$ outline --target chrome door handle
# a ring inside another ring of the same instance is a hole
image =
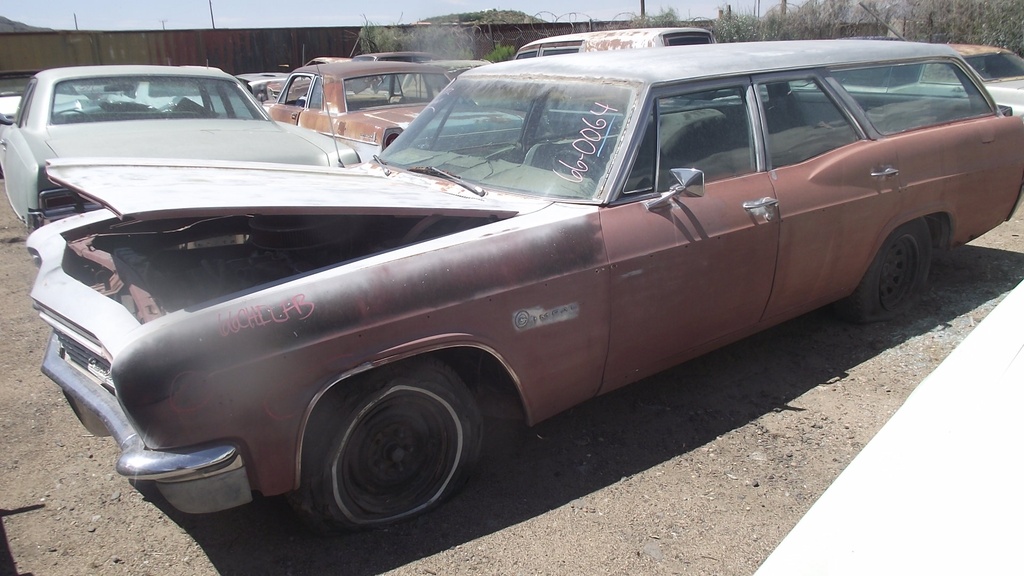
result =
[[[899,174],[899,170],[891,166],[888,166],[880,169],[876,169],[871,172],[871,177],[882,178],[886,178],[898,175]]]
[[[764,197],[757,200],[747,201],[742,204],[742,207],[753,215],[758,216],[763,216],[768,221],[772,220],[774,216],[774,212],[773,208],[780,203],[776,198],[768,197]]]

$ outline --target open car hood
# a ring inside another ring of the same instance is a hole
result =
[[[347,169],[310,167],[246,162],[223,162],[153,159],[76,158],[50,160],[46,166],[49,178],[106,208],[122,219],[149,220],[169,218],[261,213],[296,214],[349,214],[415,216],[435,215],[450,216],[490,216],[501,219],[541,208],[551,202],[490,194],[482,198],[456,184],[423,176],[394,171],[386,177],[376,168],[362,167]]]

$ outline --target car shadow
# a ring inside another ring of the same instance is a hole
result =
[[[914,308],[895,322],[851,326],[836,319],[827,308],[803,316],[608,395],[599,397],[529,429],[507,452],[487,455],[485,464],[456,498],[428,515],[383,529],[333,536],[312,535],[293,515],[283,497],[262,498],[247,506],[215,514],[191,516],[173,510],[150,490],[150,499],[195,539],[221,574],[378,574],[524,521],[574,501],[629,476],[685,454],[772,411],[791,409],[788,404],[809,390],[844,376],[848,371],[892,347],[944,325],[1014,288],[1024,275],[1024,254],[970,246],[936,256],[929,289]]]
[[[5,517],[30,512],[44,508],[44,505],[37,503],[10,510],[6,509],[0,509],[0,576],[32,576],[31,573],[19,573],[15,564],[2,519]]]

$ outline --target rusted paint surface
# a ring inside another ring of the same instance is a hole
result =
[[[1010,215],[1024,175],[1024,126],[994,110],[889,135],[879,133],[852,97],[834,99],[857,136],[797,162],[775,162],[769,144],[781,133],[753,120],[768,115],[758,75],[805,65],[792,73],[825,84],[819,70],[832,64],[874,58],[888,63],[901,54],[909,61],[954,58],[947,47],[830,41],[694,47],[704,64],[677,62],[671,49],[523,61],[469,72],[449,88],[454,94],[478,82],[505,96],[504,75],[544,83],[594,75],[591,83],[639,83],[634,92],[652,99],[651,86],[674,80],[695,81],[728,71],[743,89],[741,123],[719,133],[747,135],[735,171],[714,174],[709,158],[691,160],[709,179],[699,192],[661,186],[655,174],[647,187],[624,188],[646,141],[647,118],[624,118],[620,144],[635,152],[612,165],[613,174],[587,201],[525,189],[514,195],[498,184],[476,193],[456,186],[427,155],[402,156],[422,141],[412,132],[383,156],[391,168],[370,164],[340,171],[219,166],[156,166],[145,162],[123,167],[54,166],[53,177],[110,206],[123,220],[100,211],[45,227],[27,240],[41,262],[32,297],[55,327],[110,353],[112,381],[134,426],[150,449],[176,449],[226,437],[239,444],[252,486],[270,495],[294,490],[304,422],[320,395],[366,369],[445,348],[472,348],[493,355],[517,390],[531,424],[587,399],[855,292],[876,262],[886,262],[888,234],[912,222],[929,229],[937,248],[953,247],[993,228]],[[166,313],[149,317],[79,281],[109,259],[100,254],[83,262],[66,251],[66,242],[80,240],[76,248],[113,254],[128,272],[132,303],[163,291]],[[474,147],[456,159],[484,172],[492,168]],[[660,140],[651,153],[652,174],[667,148]],[[721,110],[733,105],[730,98],[715,99]],[[425,168],[436,168],[437,179],[422,176]],[[276,243],[309,238],[298,247]],[[146,189],[159,201],[140,197]]]
[[[951,47],[964,56],[970,56],[984,54],[1007,53],[1013,53],[1004,49],[991,46],[981,45],[955,44],[950,44]]]
[[[298,29],[204,30],[107,32],[87,31],[68,31],[0,34],[0,70],[39,69],[75,65],[110,64],[148,64],[213,66],[232,74],[273,71],[290,71],[313,56],[325,54],[348,55],[354,50],[359,28],[303,28]]]
[[[447,81],[446,72],[443,68],[407,62],[363,60],[305,66],[294,70],[292,77],[319,77],[322,82],[322,107],[308,106],[279,102],[268,105],[268,113],[277,121],[295,124],[322,134],[357,143],[357,152],[363,161],[369,160],[372,155],[381,151],[390,135],[400,133],[422,110],[426,102],[405,105],[387,100],[388,92],[385,86],[380,103],[360,110],[350,109],[352,93],[366,90],[367,78],[376,78],[378,83],[384,78],[399,78],[410,73],[437,79],[438,91]]]
[[[76,65],[135,63],[141,64],[202,65],[216,66],[232,74],[272,71],[290,71],[317,57],[348,57],[358,54],[358,37],[361,27],[187,30],[113,31],[67,31],[10,33],[0,34],[0,70],[39,69]],[[500,44],[518,46],[541,37],[621,25],[617,22],[589,22],[582,24],[560,23],[466,26],[460,31],[471,38],[473,58],[481,58]]]
[[[598,51],[604,50],[627,49],[632,49],[650,47],[660,45],[659,36],[642,29],[637,29],[633,30],[625,30],[610,32],[595,33],[594,37],[590,38],[587,42],[588,49]]]

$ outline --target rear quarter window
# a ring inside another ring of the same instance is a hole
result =
[[[833,75],[860,106],[874,127],[882,134],[891,134],[991,114],[993,111],[982,93],[961,68],[950,62],[919,62],[906,64],[891,64],[831,71]]]
[[[549,56],[578,53],[582,50],[579,45],[574,45],[570,46],[542,47],[542,56]]]
[[[697,33],[680,33],[678,34],[667,34],[664,38],[664,45],[669,46],[698,45],[713,43],[713,36],[709,33],[705,34]]]

